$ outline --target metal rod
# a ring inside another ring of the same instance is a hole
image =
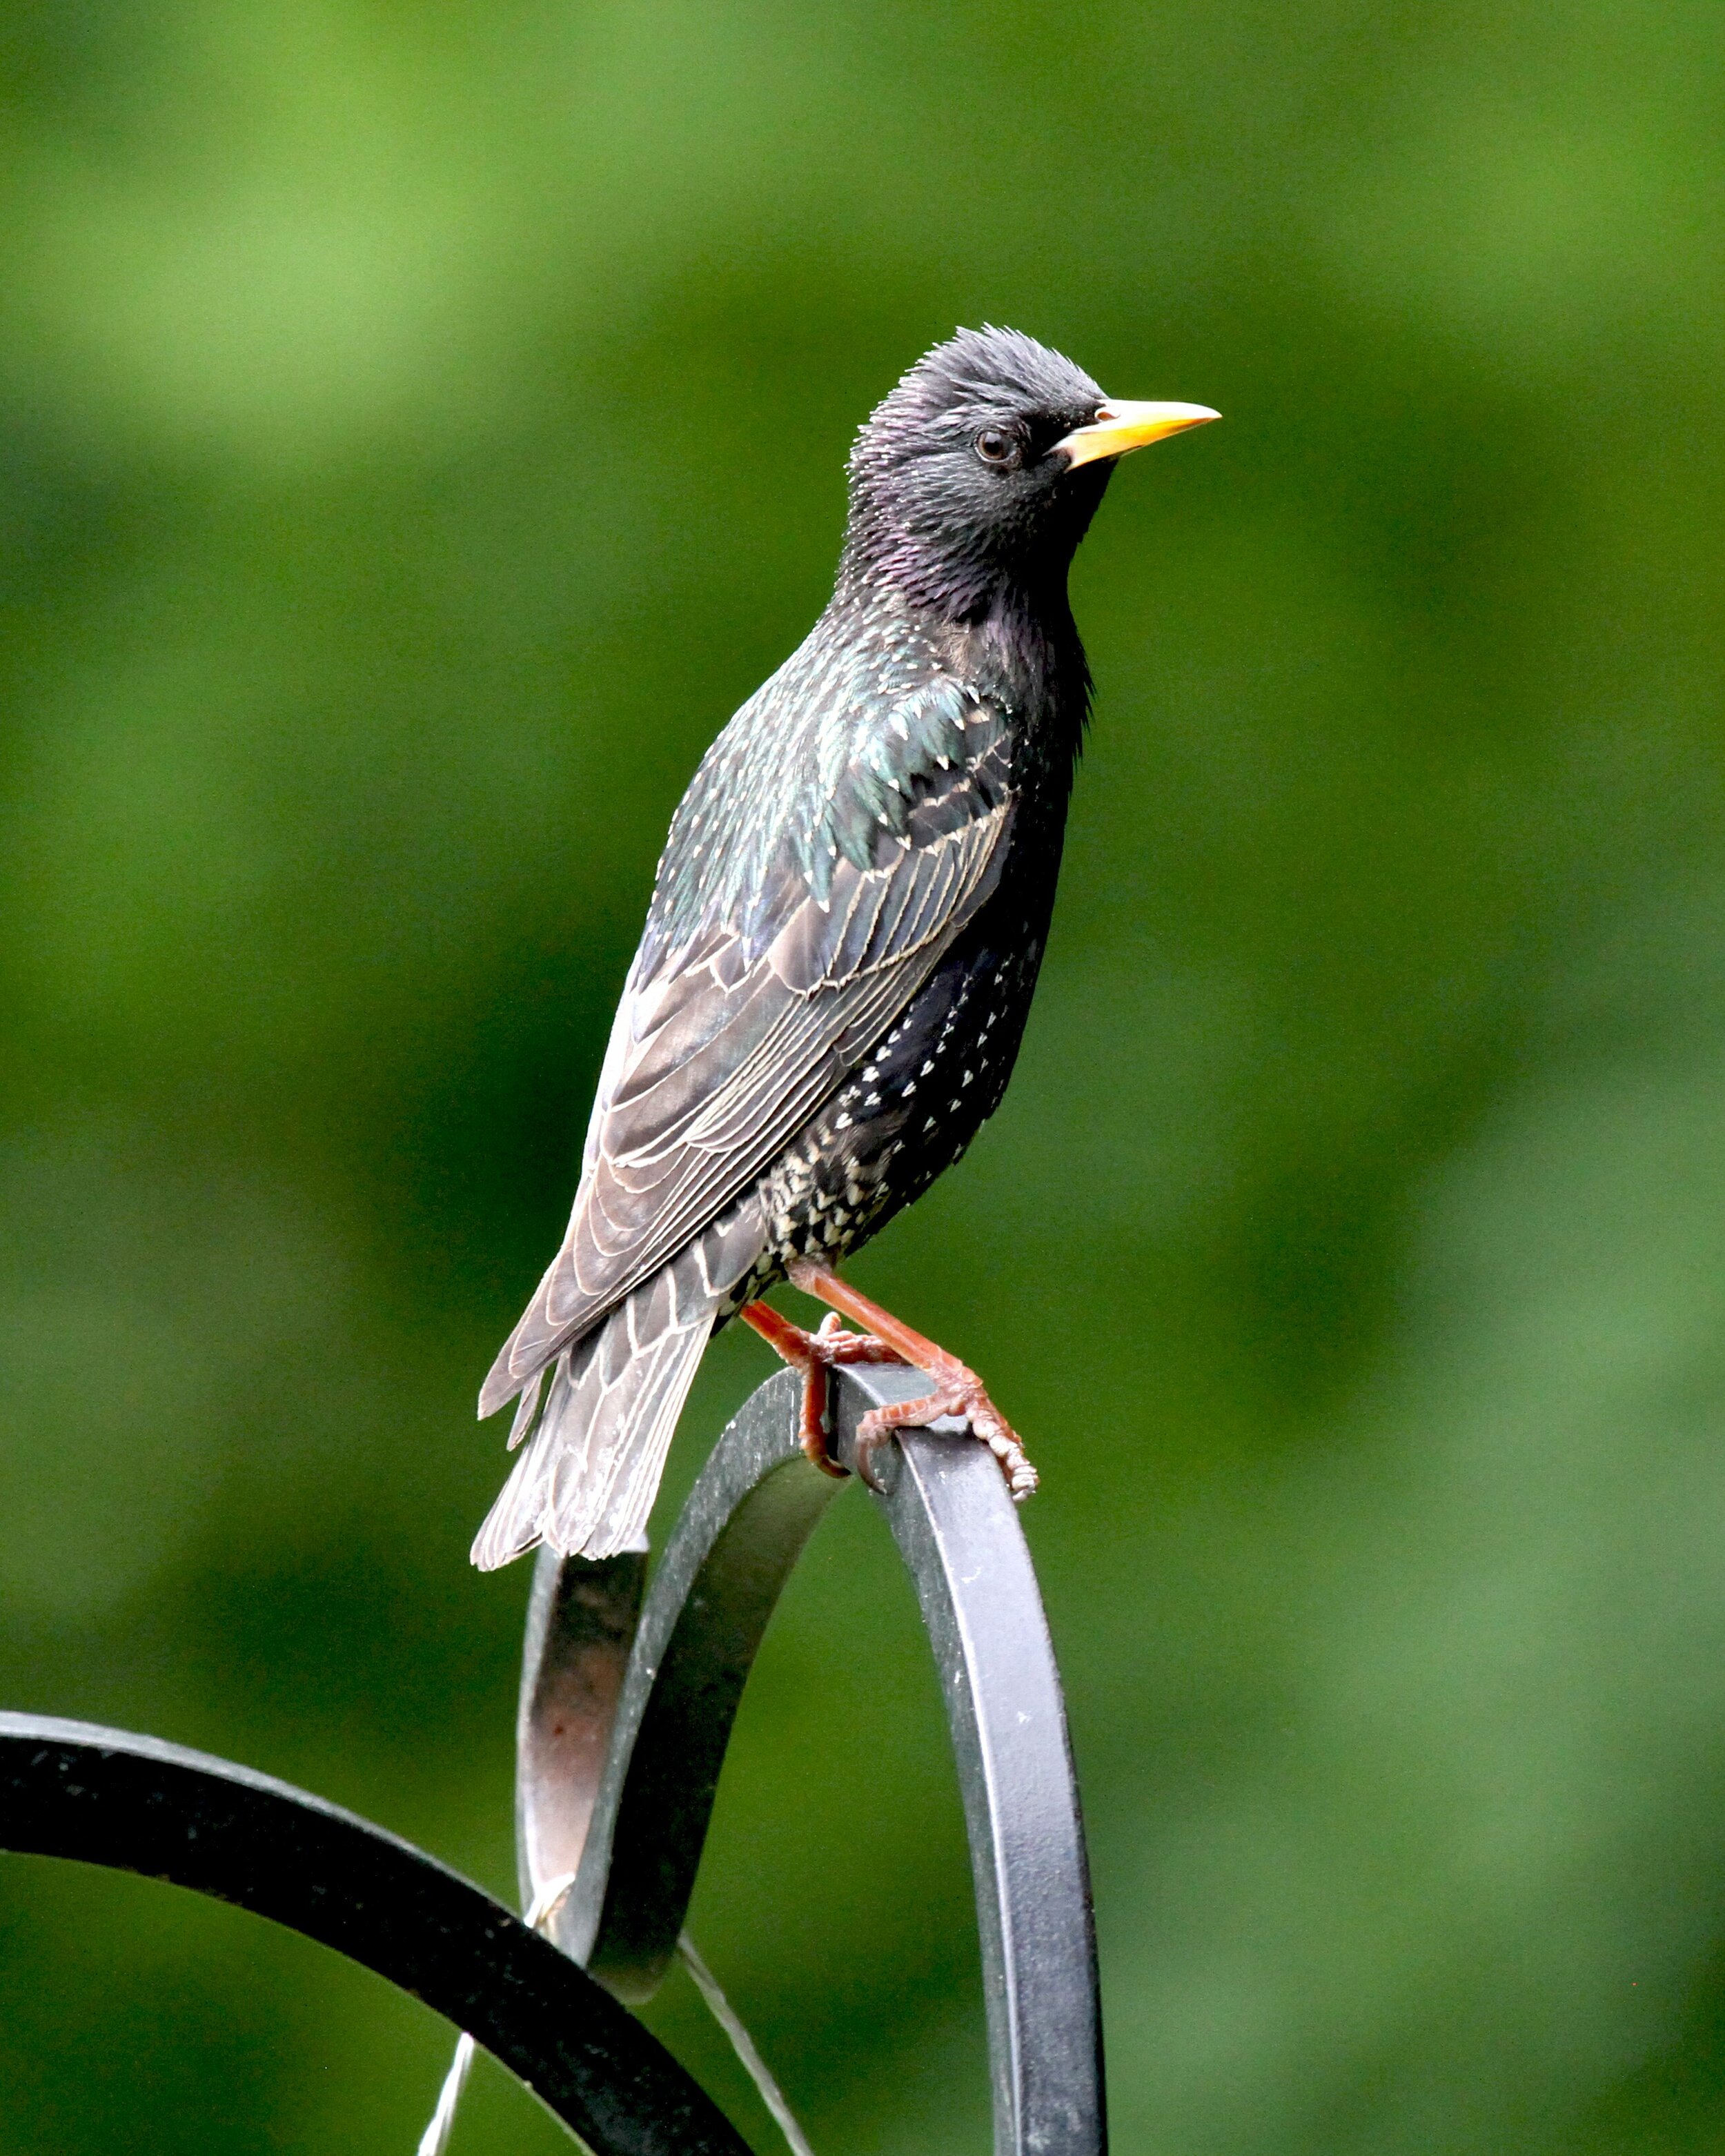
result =
[[[151,1738],[49,1717],[0,1713],[0,1849],[96,1863],[172,1882],[242,1907],[334,1948],[416,1996],[475,2037],[598,2156],[748,2156],[747,2145],[708,2097],[645,2029],[567,1958],[481,1891],[417,1849],[349,1813],[270,1777]]]
[[[751,2035],[686,1931],[679,1936],[678,1954],[696,1988],[786,2141],[793,2156],[814,2156],[781,2089]]]

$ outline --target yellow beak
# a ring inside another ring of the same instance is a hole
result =
[[[1071,431],[1054,446],[1066,452],[1070,469],[1101,459],[1117,457],[1221,417],[1215,410],[1196,404],[1167,402],[1109,402],[1100,408],[1095,422]]]

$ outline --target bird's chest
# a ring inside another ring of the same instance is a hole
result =
[[[1021,1040],[1040,956],[1040,934],[1003,936],[988,932],[1023,925],[1000,918],[993,908],[953,950],[857,1070],[819,1111],[762,1179],[769,1245],[778,1255],[836,1258],[860,1243],[959,1158],[999,1103]]]

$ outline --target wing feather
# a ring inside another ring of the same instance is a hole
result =
[[[947,950],[993,895],[1009,848],[1014,806],[1006,715],[973,699],[973,729],[945,716],[891,737],[906,777],[888,787],[869,839],[847,826],[847,851],[825,848],[815,874],[790,838],[777,851],[768,875],[773,891],[751,893],[749,919],[778,923],[770,940],[724,918],[703,921],[676,946],[650,922],[614,1023],[586,1146],[583,1180],[563,1245],[485,1383],[480,1411],[493,1412],[687,1245],[761,1173],[910,1003]],[[866,805],[880,787],[856,757],[845,776]]]

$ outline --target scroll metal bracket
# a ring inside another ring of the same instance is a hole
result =
[[[787,1372],[758,1389],[719,1440],[649,1581],[644,1552],[593,1563],[542,1553],[533,1579],[518,1724],[517,1835],[523,1906],[573,1874],[549,1919],[553,1944],[434,1859],[363,1820],[272,1778],[144,1736],[26,1714],[0,1714],[0,1849],[110,1865],[195,1889],[273,1919],[349,1955],[470,2030],[598,2156],[747,2156],[735,2128],[624,2005],[651,1995],[677,1948],[741,1693],[780,1592],[839,1483],[808,1460],[798,1441],[798,1380]],[[1106,2137],[1095,1946],[1084,1843],[1057,1671],[1030,1560],[1005,1483],[988,1450],[952,1423],[905,1433],[879,1456],[880,1507],[912,1576],[942,1686],[971,1849],[988,2017],[997,2156],[1104,2156]],[[865,1365],[834,1373],[835,1452],[854,1468],[857,1423],[870,1407],[918,1396],[927,1380],[903,1368]]]
[[[656,2040],[599,1984],[489,1896],[413,1845],[340,1808],[275,1779],[152,1738],[34,1715],[0,1712],[0,1850],[79,1860],[171,1882],[241,1907],[345,1953],[467,2030],[597,2156],[748,2156],[747,2144],[718,2109]]]
[[[552,1939],[622,2001],[646,1999],[665,1976],[683,1927],[741,1695],[774,1606],[814,1527],[842,1485],[806,1458],[798,1437],[799,1379],[787,1371],[759,1387],[717,1442],[646,1586],[644,1553],[593,1562],[541,1552],[531,1591],[518,1724],[516,1844],[524,1907],[560,1876],[575,1876],[548,1925]],[[883,1486],[876,1499],[912,1577],[942,1683],[972,1856],[988,2030],[996,2156],[1103,2156],[1106,2141],[1095,1936],[1083,1833],[1058,1670],[1019,1516],[993,1455],[952,1420],[901,1434],[875,1457]],[[922,1395],[927,1380],[913,1369],[861,1364],[832,1373],[835,1455],[855,1468],[857,1424],[870,1407]]]

